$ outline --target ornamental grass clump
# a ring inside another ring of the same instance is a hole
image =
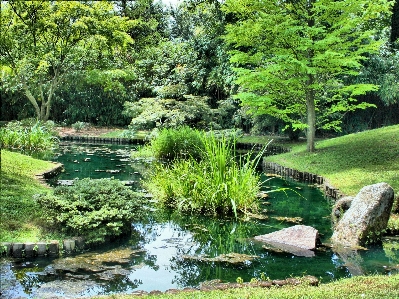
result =
[[[145,187],[166,206],[185,212],[196,212],[213,215],[228,214],[234,214],[250,212],[256,212],[258,207],[257,198],[260,188],[260,178],[256,172],[256,164],[259,159],[251,160],[249,155],[237,161],[234,148],[234,140],[223,138],[217,138],[212,134],[201,134],[201,138],[203,147],[200,153],[200,158],[196,159],[189,155],[184,159],[180,158],[169,164],[158,164],[145,182]]]
[[[85,237],[87,243],[102,243],[108,239],[112,239],[126,234],[131,231],[131,223],[142,219],[145,209],[142,198],[139,194],[134,192],[120,181],[113,179],[102,179],[94,180],[86,178],[81,180],[75,179],[73,186],[60,186],[55,188],[53,194],[41,194],[35,196],[36,201],[40,204],[43,210],[46,220],[51,226],[59,228],[63,232],[72,236],[81,236]]]
[[[30,155],[34,153],[40,153],[52,150],[57,147],[59,141],[55,134],[53,129],[54,123],[50,122],[46,123],[38,122],[26,124],[26,122],[15,121],[7,124],[8,125],[0,130],[1,142],[2,149],[3,148],[14,150]]]
[[[201,155],[202,150],[203,152],[203,144],[202,133],[199,131],[186,126],[176,128],[166,128],[162,129],[156,138],[151,141],[151,147],[153,151],[155,158],[160,159],[168,160],[170,161],[181,158],[186,158],[191,157],[197,160]]]

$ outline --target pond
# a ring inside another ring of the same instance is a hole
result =
[[[286,221],[285,217],[303,224],[312,226],[319,230],[323,244],[327,244],[332,234],[330,216],[331,204],[317,188],[305,184],[278,178],[269,178],[262,174],[264,181],[263,190],[269,190],[288,186],[291,191],[269,193],[269,197],[262,200],[262,206],[268,219],[253,219],[246,221],[231,219],[217,219],[199,216],[184,216],[168,211],[154,211],[146,223],[133,223],[133,232],[130,237],[93,250],[53,259],[48,258],[3,260],[0,268],[2,280],[1,291],[4,298],[32,298],[36,297],[47,298],[56,296],[74,298],[99,294],[128,293],[157,290],[164,291],[173,288],[198,287],[201,282],[217,279],[227,282],[235,282],[239,276],[245,281],[249,281],[253,278],[268,277],[272,279],[282,279],[293,276],[312,275],[318,277],[323,282],[354,275],[380,273],[389,275],[398,272],[399,256],[399,240],[392,238],[365,251],[334,253],[327,245],[317,250],[314,257],[300,257],[288,253],[269,251],[253,240],[254,236],[271,232],[294,225]],[[65,164],[65,171],[56,179],[63,180],[87,177],[96,178],[113,176],[124,181],[134,181],[133,188],[140,188],[139,183],[145,165],[139,161],[130,161],[130,152],[133,148],[129,146],[93,144],[64,144],[54,160]]]

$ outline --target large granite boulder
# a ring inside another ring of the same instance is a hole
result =
[[[393,203],[394,199],[394,191],[387,183],[379,183],[369,186],[363,187],[357,195],[352,201],[350,207],[343,215],[336,225],[331,239],[334,244],[352,247],[363,246],[369,243],[372,243],[380,239],[382,231],[386,229]]]
[[[336,201],[332,209],[331,217],[333,224],[334,228],[336,226],[339,221],[343,216],[345,212],[349,209],[354,198],[355,197],[346,196],[348,197],[343,197]]]
[[[301,225],[296,225],[291,227],[287,228],[271,233],[263,235],[256,236],[255,240],[263,242],[269,245],[274,249],[278,249],[282,251],[291,253],[298,256],[312,257],[314,254],[313,250],[315,250],[317,245],[319,241],[318,231],[314,228],[309,226]]]

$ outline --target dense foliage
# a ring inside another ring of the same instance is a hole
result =
[[[44,210],[44,213],[49,224],[54,225],[67,234],[74,236],[82,236],[86,239],[87,243],[100,243],[113,238],[129,233],[131,230],[131,222],[140,220],[144,213],[143,201],[139,195],[128,188],[120,181],[112,179],[101,179],[97,180],[85,179],[80,180],[75,180],[73,186],[60,186],[54,189],[54,194],[42,194],[35,197],[37,201]]]
[[[222,137],[217,139],[214,134],[201,134],[201,150],[198,154],[198,144],[189,145],[191,141],[198,142],[199,132],[192,132],[190,136],[196,136],[187,140],[182,139],[182,132],[187,132],[187,127],[181,130],[162,130],[160,137],[164,145],[167,139],[178,140],[183,144],[174,146],[188,151],[187,155],[183,155],[169,164],[157,164],[144,182],[145,187],[165,206],[187,213],[198,212],[211,215],[232,214],[236,215],[257,211],[258,206],[257,195],[260,189],[260,179],[256,172],[257,159],[251,160],[249,155],[237,161],[234,150],[234,140]],[[169,138],[175,133],[176,137]],[[200,154],[199,160],[195,157]]]
[[[315,105],[314,126],[317,134],[335,134],[341,126],[343,134],[370,128],[398,123],[399,119],[394,113],[399,107],[397,96],[398,24],[398,0],[368,1],[283,1],[273,6],[274,1],[230,0],[226,2],[187,0],[169,6],[155,0],[119,1],[7,1],[1,5],[0,68],[1,83],[2,120],[21,119],[34,116],[40,119],[50,118],[57,123],[68,125],[81,121],[103,126],[126,126],[130,123],[133,130],[186,125],[202,129],[238,128],[258,134],[289,134],[292,140],[305,133],[310,140],[313,133],[307,119],[312,118],[312,97]],[[375,107],[365,110],[354,108]]]
[[[0,135],[1,147],[7,149],[16,150],[26,154],[39,153],[49,151],[57,147],[59,141],[56,135],[53,121],[42,122],[30,119],[22,121],[16,121],[8,123],[5,127],[0,129]]]
[[[89,3],[74,1],[8,1],[1,4],[1,28],[0,49],[2,54],[0,58],[2,77],[2,84],[6,92],[22,92],[34,109],[36,118],[44,121],[49,118],[56,90],[61,86],[68,75],[78,71],[85,73],[89,80],[100,81],[107,88],[118,88],[122,87],[118,79],[131,78],[131,72],[127,69],[120,69],[120,59],[128,45],[133,41],[126,31],[134,26],[131,20],[117,16],[111,3],[100,1]]]

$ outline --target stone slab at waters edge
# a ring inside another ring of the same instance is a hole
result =
[[[386,183],[380,183],[363,187],[354,199],[352,200],[350,208],[346,211],[336,225],[332,236],[331,240],[335,245],[353,247],[364,246],[380,239],[382,231],[386,229],[394,199],[394,192],[391,186]]]
[[[287,228],[271,233],[263,235],[256,236],[254,240],[260,241],[266,243],[274,248],[300,256],[304,256],[309,257],[314,256],[313,250],[315,250],[318,242],[319,237],[318,232],[315,228],[309,226],[301,225],[296,225],[291,227]]]

